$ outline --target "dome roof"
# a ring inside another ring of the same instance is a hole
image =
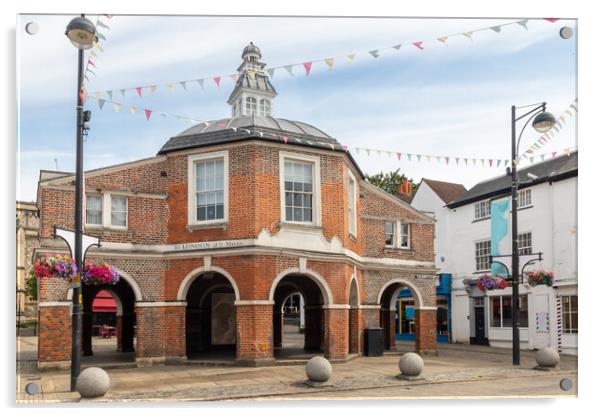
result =
[[[259,48],[251,42],[250,43],[250,44],[246,46],[243,50],[241,57],[244,59],[244,57],[246,54],[253,53],[259,55],[259,58],[261,58],[261,53]]]
[[[170,139],[159,152],[160,154],[187,148],[200,147],[248,139],[256,139],[281,142],[283,136],[287,136],[290,144],[295,144],[332,150],[344,150],[338,141],[318,128],[307,123],[268,116],[240,116],[232,118],[226,118],[206,123],[200,123],[185,130]]]

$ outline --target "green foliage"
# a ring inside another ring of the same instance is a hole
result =
[[[400,168],[396,170],[388,173],[381,172],[377,174],[373,175],[366,175],[366,178],[369,182],[391,194],[397,194],[399,185],[403,183],[406,178],[404,174],[399,173]],[[412,195],[416,190],[417,186],[412,179],[408,178],[408,182],[412,184]]]
[[[30,276],[25,279],[26,286],[25,288],[28,296],[33,300],[37,300],[37,289],[38,285],[37,278],[34,276]]]

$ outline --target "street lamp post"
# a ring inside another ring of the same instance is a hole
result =
[[[80,282],[73,287],[72,330],[72,346],[71,381],[70,390],[75,392],[77,379],[81,366],[81,315],[82,311],[81,298],[81,274],[83,270],[82,245],[83,205],[83,139],[85,123],[83,107],[84,101],[83,83],[84,71],[83,53],[85,49],[90,49],[97,40],[95,25],[82,15],[71,20],[67,26],[65,34],[78,49],[78,74],[76,128],[76,172],[75,195],[75,240],[74,255]]]
[[[520,340],[518,316],[519,308],[519,289],[518,285],[520,280],[519,271],[518,236],[517,211],[517,192],[519,184],[517,169],[518,160],[517,155],[521,137],[529,121],[533,119],[532,127],[539,133],[544,133],[551,129],[555,123],[555,119],[553,115],[546,111],[546,103],[544,102],[517,108],[535,107],[529,111],[517,117],[516,112],[517,106],[512,106],[511,113],[511,129],[512,133],[511,146],[511,174],[512,182],[511,187],[512,209],[512,270],[511,274],[512,282],[512,336],[513,358],[513,365],[520,365]],[[530,117],[525,123],[520,133],[517,142],[516,135],[516,123],[520,120],[530,115]]]

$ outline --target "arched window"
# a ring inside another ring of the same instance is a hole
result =
[[[257,112],[257,102],[256,98],[252,97],[247,97],[246,100],[246,115],[250,115],[258,113]]]
[[[265,99],[261,99],[260,101],[259,110],[259,115],[264,116],[270,116],[271,112],[271,106],[270,101],[269,101]]]

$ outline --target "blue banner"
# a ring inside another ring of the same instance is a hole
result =
[[[510,198],[504,198],[491,202],[491,256],[511,254],[508,252],[510,246],[509,235],[509,216]],[[492,262],[491,267],[491,276],[500,275],[508,276],[508,274],[504,266],[496,262]]]

